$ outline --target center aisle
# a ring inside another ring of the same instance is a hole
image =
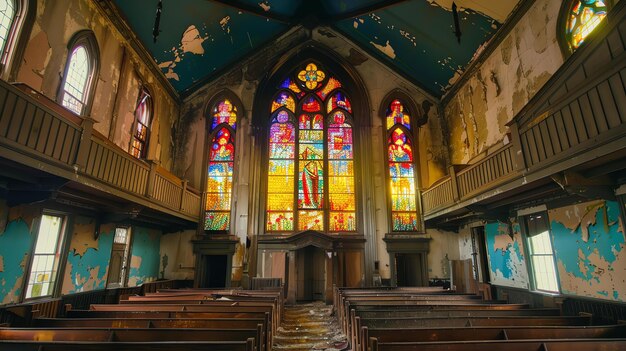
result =
[[[274,351],[285,350],[295,351],[300,350],[324,350],[331,351],[348,349],[348,342],[346,337],[342,332],[336,318],[332,314],[332,306],[328,306],[321,302],[311,302],[313,303],[300,304],[292,306],[285,306],[282,323],[275,336],[273,349]]]

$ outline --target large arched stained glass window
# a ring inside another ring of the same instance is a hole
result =
[[[576,0],[571,2],[567,13],[563,15],[566,16],[565,33],[565,38],[570,50],[574,51],[582,44],[589,35],[607,15],[608,9],[606,1],[598,0]]]
[[[397,232],[418,231],[417,200],[414,159],[410,114],[404,103],[400,99],[395,99],[388,105],[386,113],[386,120],[388,159],[390,187],[392,231]]]
[[[212,117],[210,121],[211,129],[211,137],[208,165],[207,190],[205,220],[204,229],[208,231],[227,231],[230,227],[232,183],[233,178],[235,147],[235,134],[237,118],[237,109],[230,100],[224,99],[215,104],[212,110]]]
[[[353,125],[351,103],[338,79],[329,76],[313,62],[284,81],[275,95],[270,108],[271,115],[269,134],[266,219],[266,232],[285,232],[309,230],[328,232],[356,232],[356,206],[354,176]]]

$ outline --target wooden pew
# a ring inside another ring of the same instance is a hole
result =
[[[400,342],[423,342],[446,341],[493,340],[542,339],[540,340],[553,339],[607,338],[617,338],[626,336],[626,325],[610,325],[608,326],[574,327],[564,326],[549,326],[509,327],[504,328],[498,327],[449,328],[389,328],[371,329],[367,327],[362,327],[360,337],[359,348],[354,350],[366,351],[365,345],[370,338],[376,338],[379,343]]]
[[[220,329],[249,329],[260,330],[260,340],[259,344],[263,344],[262,349],[270,350],[272,342],[272,337],[268,332],[269,328],[266,319],[256,318],[212,318],[208,319],[198,318],[162,318],[157,317],[153,318],[39,318],[32,321],[35,328],[111,328],[128,329],[132,328],[137,329],[145,328],[156,329],[179,328]]]
[[[380,343],[374,338],[370,338],[370,350],[374,351],[481,351],[487,350],[494,351],[622,351],[626,349],[626,339],[604,339],[546,340],[548,341],[536,340],[480,341],[462,341],[442,342]]]
[[[0,342],[0,351],[109,351],[113,350],[118,351],[204,351],[208,350],[215,351],[254,351],[254,340],[251,338],[245,341],[186,341],[164,342],[98,342],[92,341],[88,342],[50,341],[25,341],[13,340]]]

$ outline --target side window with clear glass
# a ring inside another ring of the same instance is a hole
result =
[[[82,31],[74,35],[68,47],[68,55],[60,90],[58,100],[64,107],[78,115],[87,115],[89,111],[91,99],[93,95],[93,87],[97,73],[99,53],[95,37],[90,31]]]
[[[537,213],[525,217],[526,231],[529,255],[530,264],[532,271],[533,281],[535,290],[555,293],[559,292],[555,263],[548,221],[546,213]]]
[[[44,214],[41,219],[38,231],[35,249],[33,253],[25,297],[25,299],[43,296],[53,296],[58,274],[59,259],[62,251],[63,234],[65,227],[65,218],[62,216]]]

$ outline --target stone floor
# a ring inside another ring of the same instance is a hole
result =
[[[289,306],[285,306],[282,322],[277,334],[274,339],[273,351],[287,350],[291,351],[308,350],[318,350],[333,351],[344,350],[348,348],[347,338],[342,332],[336,318],[332,313],[332,306],[328,306],[321,302],[314,302],[310,303]]]

